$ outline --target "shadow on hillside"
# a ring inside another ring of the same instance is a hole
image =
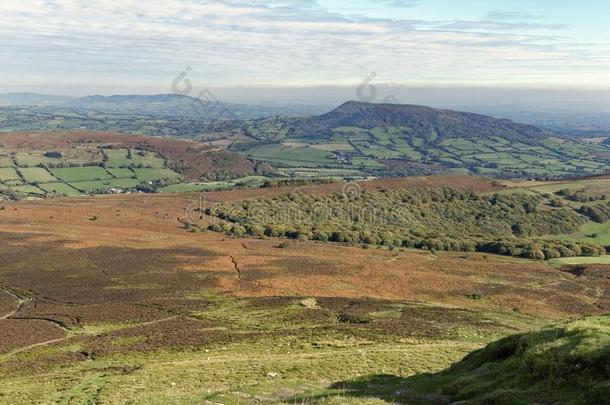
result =
[[[342,398],[348,398],[379,399],[391,404],[400,403],[407,403],[446,404],[450,402],[448,397],[441,395],[431,394],[423,396],[416,394],[412,387],[426,385],[434,374],[422,374],[406,378],[393,375],[382,375],[371,375],[352,380],[333,383],[328,389],[321,393],[313,394],[306,394],[293,397],[287,400],[288,403],[299,404],[307,404],[326,403],[326,401],[335,397]]]

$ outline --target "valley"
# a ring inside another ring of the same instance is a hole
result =
[[[609,153],[603,144],[565,138],[534,127],[478,115],[414,106],[376,105],[351,102],[320,116],[208,121],[200,133],[178,132],[153,131],[156,136],[91,130],[6,131],[0,139],[0,401],[60,403],[351,404],[411,403],[444,405],[460,401],[477,404],[533,399],[540,403],[589,404],[607,397],[607,348],[610,275],[610,179],[607,173]],[[112,103],[102,114],[117,114]],[[126,118],[124,122],[138,127],[140,121]],[[578,383],[566,383],[577,374]]]
[[[584,316],[600,316],[609,310],[607,266],[582,263],[575,267],[556,267],[540,261],[473,252],[452,252],[405,249],[364,249],[359,246],[301,240],[284,242],[276,237],[243,238],[184,228],[185,210],[200,199],[200,194],[134,194],[123,195],[3,202],[0,212],[0,311],[4,319],[0,320],[1,397],[25,403],[44,398],[60,403],[132,401],[142,403],[171,401],[237,403],[379,403],[402,401],[445,403],[455,394],[470,399],[503,394],[478,389],[459,394],[424,376],[441,371],[467,354],[505,336],[530,331]],[[503,192],[508,188],[486,178],[435,176],[373,181],[359,184],[364,193],[388,189],[403,190],[436,189],[451,186],[479,194]],[[224,204],[290,196],[293,186],[204,193],[206,204]],[[300,187],[299,193],[329,195],[342,191],[342,183]],[[557,393],[544,383],[526,395],[551,400]],[[533,185],[537,187],[576,187],[577,182]],[[561,391],[578,402],[585,391]],[[523,183],[514,189],[524,191],[533,184]],[[439,374],[440,382],[452,377]]]

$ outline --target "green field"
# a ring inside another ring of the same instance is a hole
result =
[[[132,150],[128,158],[128,149],[104,149],[105,164],[108,168],[97,165],[95,160],[100,156],[100,148],[74,150],[60,159],[47,158],[43,156],[43,152],[38,153],[20,152],[16,153],[17,162],[22,165],[15,168],[11,166],[13,162],[9,156],[1,156],[8,167],[0,167],[0,182],[14,190],[27,195],[42,195],[46,193],[57,193],[72,196],[99,191],[103,192],[112,188],[126,190],[135,188],[139,184],[169,179],[180,179],[181,175],[165,166],[165,160],[152,152],[137,150]],[[187,184],[175,185],[166,189],[172,192],[202,190],[233,187],[235,182],[213,184],[208,182],[202,185]],[[84,166],[77,166],[49,168],[43,167],[31,167],[36,165],[61,162],[65,166],[70,159],[83,159]],[[26,184],[22,185],[21,176]],[[87,157],[94,160],[88,161]],[[164,192],[162,187],[159,191]]]
[[[131,178],[135,177],[135,173],[134,172],[127,168],[108,168],[107,170],[113,177],[118,178]]]
[[[43,164],[53,164],[60,163],[62,159],[51,158],[45,157],[44,153],[40,153],[18,152],[15,156],[15,160],[20,167],[34,167]]]
[[[208,191],[229,189],[235,187],[259,187],[263,185],[265,181],[270,178],[263,176],[249,176],[247,177],[241,178],[229,181],[219,181],[183,183],[172,184],[158,189],[159,192],[177,193],[182,192],[187,192]]]
[[[159,192],[173,193],[188,192],[219,190],[227,189],[231,188],[235,186],[235,182],[208,182],[204,183],[184,183],[174,184],[160,188]]]
[[[51,172],[58,178],[69,183],[74,182],[89,181],[110,179],[114,177],[103,168],[98,166],[87,166],[85,167],[77,167],[63,168],[51,169]]]
[[[10,187],[14,190],[21,193],[26,194],[34,194],[41,195],[45,194],[44,191],[37,187],[32,185],[19,185],[21,186],[16,186]]]
[[[18,174],[14,168],[10,167],[4,167],[0,168],[0,182],[4,182],[14,180],[20,180],[20,178]]]
[[[568,265],[591,264],[599,264],[610,265],[610,255],[605,256],[595,257],[575,257],[555,259],[550,262],[552,264],[561,266],[564,265]]]
[[[159,157],[153,152],[135,150],[131,149],[132,162],[133,164],[149,168],[155,168],[160,169],[165,167],[166,165],[165,159]]]
[[[13,159],[11,157],[7,156],[0,156],[0,168],[11,167],[14,165]]]
[[[50,174],[47,170],[43,168],[34,167],[32,168],[19,168],[19,171],[26,182],[31,183],[40,183],[55,182],[58,180]]]
[[[164,168],[155,169],[141,168],[135,168],[134,171],[137,179],[144,182],[166,179],[180,178],[182,176],[170,169]]]
[[[572,140],[553,138],[540,139],[532,145],[501,137],[482,134],[472,139],[458,138],[442,138],[435,130],[426,135],[407,127],[375,127],[370,129],[353,127],[330,128],[331,134],[326,133],[328,128],[321,128],[322,136],[313,132],[307,135],[282,137],[283,132],[270,122],[266,121],[249,129],[257,138],[277,143],[250,146],[244,149],[236,149],[247,156],[282,166],[321,167],[330,165],[345,168],[353,167],[360,171],[360,175],[387,175],[388,167],[383,164],[384,160],[396,160],[408,162],[414,165],[432,165],[450,169],[466,170],[471,173],[506,178],[532,177],[557,178],[606,173],[609,165],[608,159],[599,157],[598,152],[610,149],[603,146],[587,144]],[[407,169],[403,167],[398,173],[421,174],[421,170],[415,168]],[[312,154],[311,149],[330,154]],[[292,124],[287,123],[285,130]],[[429,167],[427,171],[435,170]]]
[[[287,147],[277,144],[269,144],[256,146],[246,151],[245,154],[254,159],[274,162],[291,166],[298,165],[306,165],[304,166],[315,165],[334,164],[337,162],[329,158],[329,152],[316,149],[309,147]]]
[[[601,224],[593,222],[588,222],[578,233],[566,236],[566,239],[577,241],[587,242],[598,243],[605,246],[610,246],[610,222],[608,222]]]
[[[122,167],[127,166],[133,163],[133,161],[127,158],[128,153],[128,149],[104,149],[103,152],[106,157],[106,164],[110,167]]]
[[[75,196],[80,195],[80,192],[76,189],[65,183],[58,182],[54,183],[49,183],[39,184],[39,188],[47,192],[53,192],[61,194],[64,194],[68,196]]]
[[[105,190],[113,188],[122,189],[129,189],[137,186],[141,182],[135,179],[114,179],[98,180],[90,181],[74,182],[70,183],[73,187],[83,192],[91,192],[99,190]]]

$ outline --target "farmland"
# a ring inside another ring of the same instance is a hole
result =
[[[76,196],[82,193],[101,193],[110,189],[135,190],[140,184],[169,179],[178,182],[182,179],[181,175],[161,165],[164,160],[152,154],[148,154],[128,164],[124,162],[116,167],[107,167],[102,160],[98,161],[87,161],[82,165],[78,165],[70,160],[54,159],[52,163],[39,157],[44,156],[44,152],[19,152],[14,155],[14,166],[0,168],[0,181],[8,189],[22,193],[26,195],[41,196],[48,192],[59,195]],[[109,152],[101,147],[98,157]],[[96,155],[97,147],[91,147],[91,155]],[[3,153],[11,153],[8,149]],[[134,156],[140,156],[134,151]],[[57,167],[64,165],[68,167]]]
[[[463,378],[463,374],[426,375],[443,371],[469,353],[503,337],[540,328],[585,315],[601,315],[610,309],[608,298],[608,266],[581,263],[577,273],[559,264],[483,253],[377,249],[299,240],[284,243],[278,238],[234,238],[215,232],[194,232],[179,222],[188,206],[200,197],[195,194],[133,194],[72,199],[3,202],[0,212],[0,336],[0,397],[15,403],[44,402],[163,402],[179,400],[184,403],[356,403],[405,402],[469,394],[452,391],[446,378]],[[361,183],[362,190],[452,187],[486,195],[506,188],[487,179],[451,176],[386,180]],[[207,204],[225,204],[291,194],[291,188],[264,188],[205,193]],[[299,188],[303,193],[329,195],[342,190],[341,183]],[[553,399],[553,390],[543,385],[528,393],[540,399]],[[484,373],[477,378],[494,378]]]
[[[194,184],[219,183],[213,181],[218,174],[216,168],[222,171],[219,177],[240,178],[253,173],[247,167],[250,163],[222,151],[212,150],[203,144],[179,140],[170,140],[102,133],[87,132],[83,133],[31,133],[2,135],[4,142],[0,149],[0,194],[10,198],[57,196],[76,196],[84,194],[101,194],[109,192],[158,191],[171,184],[178,190],[192,188]],[[221,159],[219,164],[214,163],[215,159]],[[244,171],[239,167],[245,163]]]
[[[482,140],[451,139],[439,141],[434,138],[411,136],[408,128],[343,129],[328,139],[292,138],[277,143],[251,147],[242,152],[252,158],[291,167],[329,167],[358,171],[362,174],[374,174],[392,167],[399,161],[403,170],[424,172],[441,168],[448,170],[466,168],[473,173],[505,177],[540,177],[557,178],[590,174],[602,174],[607,172],[608,162],[595,156],[601,151],[599,145],[583,144],[556,138],[549,138],[536,147],[522,143],[509,143],[501,137],[492,137]]]
[[[304,118],[270,118],[250,122],[243,133],[247,138],[234,139],[230,142],[232,150],[259,161],[268,161],[285,171],[300,167],[357,171],[360,177],[375,176],[419,175],[445,171],[465,172],[503,178],[522,178],[555,179],[607,173],[608,169],[608,149],[605,145],[564,138],[534,127],[484,116],[417,106],[348,102],[327,114]],[[234,134],[227,134],[229,140]]]

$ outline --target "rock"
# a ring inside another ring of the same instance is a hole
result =
[[[308,309],[320,309],[315,298],[306,298],[308,299],[303,299],[300,303],[302,306]]]

